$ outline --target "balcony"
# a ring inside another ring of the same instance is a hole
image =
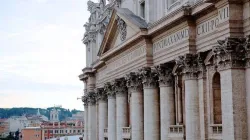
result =
[[[108,138],[108,128],[105,128],[104,131],[104,137],[107,138]]]
[[[131,128],[129,127],[123,127],[122,130],[123,133],[122,134],[123,139],[126,139],[127,140],[131,138]]]
[[[210,125],[210,132],[211,132],[209,136],[211,138],[209,139],[222,140],[222,133],[223,131],[222,124],[214,124]]]
[[[171,125],[169,128],[169,138],[183,138],[184,136],[184,126],[182,125]]]

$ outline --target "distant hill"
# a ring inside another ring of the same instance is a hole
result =
[[[30,115],[34,115],[38,113],[37,112],[38,108],[31,108],[25,107],[23,108],[0,108],[0,118],[8,118],[12,116],[20,116],[24,114]],[[68,117],[72,117],[72,114],[75,114],[77,112],[82,112],[79,110],[74,110],[76,109],[71,110],[63,108],[62,108],[57,107],[55,108],[60,110],[59,117],[60,120],[63,120]],[[49,115],[50,111],[55,107],[51,107],[46,109],[39,108],[40,114],[45,116],[49,118]]]

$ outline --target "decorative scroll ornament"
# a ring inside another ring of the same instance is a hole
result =
[[[123,41],[126,39],[127,33],[127,26],[125,22],[122,18],[118,17],[117,20],[118,29],[120,34],[120,38],[122,42]]]
[[[246,37],[246,40],[244,44],[244,47],[246,51],[246,59],[245,57],[246,61],[246,67],[250,67],[250,35]]]
[[[88,103],[91,105],[95,105],[96,103],[96,93],[94,92],[89,92],[88,95]]]
[[[224,40],[219,40],[218,43],[219,45],[214,47],[212,51],[213,52],[214,60],[214,66],[215,64],[218,68],[218,70],[221,70],[231,68],[240,68],[244,67],[245,63],[244,61],[245,59],[245,49],[243,46],[245,42],[245,39],[243,38],[227,38]]]
[[[153,88],[157,87],[157,82],[158,80],[157,73],[152,71],[150,67],[145,67],[139,70],[140,76],[142,80],[142,82],[144,86],[144,88]]]
[[[132,72],[131,73],[126,75],[127,87],[130,88],[131,91],[141,91],[142,87],[142,82],[141,78],[140,78],[138,73]]]
[[[169,66],[165,64],[160,64],[162,65],[159,65],[155,67],[157,75],[158,75],[159,79],[159,81],[158,79],[160,85],[169,86],[173,86],[174,82],[174,78],[172,72],[172,68],[171,70]]]
[[[116,95],[123,95],[127,94],[128,90],[127,89],[126,82],[125,78],[119,78],[121,79],[116,79],[114,82],[115,89]]]
[[[104,90],[108,97],[108,98],[112,97],[110,98],[115,97],[115,89],[114,85],[113,85],[109,82],[107,83],[105,83],[104,88]]]
[[[105,94],[104,89],[105,88],[97,88],[96,91],[97,96],[96,100],[99,101],[99,100],[102,101],[107,101],[107,94]]]

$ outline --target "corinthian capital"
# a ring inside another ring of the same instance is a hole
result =
[[[246,40],[244,44],[244,47],[246,51],[246,67],[250,67],[250,36],[249,34],[246,38]]]
[[[142,86],[142,81],[138,73],[131,72],[130,74],[126,75],[127,87],[131,89],[133,91],[137,91],[141,90]]]
[[[89,92],[88,95],[88,104],[91,105],[95,105],[96,103],[96,93],[94,92]]]
[[[105,88],[97,88],[96,91],[97,97],[97,101],[107,101],[107,94],[105,94],[104,89]]]
[[[86,96],[82,96],[82,102],[84,102],[84,106],[87,106],[88,104],[88,95],[84,95]]]
[[[152,71],[150,67],[145,67],[139,70],[140,76],[142,80],[142,82],[144,86],[144,88],[153,88],[157,87],[157,82],[158,80],[157,73]]]
[[[115,79],[114,83],[116,95],[123,95],[127,94],[128,91],[127,90],[126,82],[125,78],[121,78],[119,79]]]
[[[172,68],[171,70],[169,66],[165,64],[160,64],[162,65],[159,65],[155,67],[157,75],[158,75],[159,79],[158,81],[159,81],[160,86],[173,86],[174,80],[174,78],[172,72]]]
[[[243,46],[244,46],[245,40],[244,38],[227,38],[224,40],[219,40],[218,43],[219,45],[214,47],[212,51],[213,51],[214,59],[214,65],[216,65],[220,71],[221,70],[231,68],[241,68],[245,66],[244,57],[245,59],[245,50]]]
[[[111,98],[115,97],[115,89],[114,85],[109,82],[108,82],[104,84],[104,90],[108,97]]]

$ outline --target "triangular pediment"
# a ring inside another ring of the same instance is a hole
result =
[[[147,23],[141,18],[132,13],[129,9],[121,8],[114,8],[113,12],[112,13],[110,21],[108,25],[101,44],[100,49],[98,53],[98,56],[100,56],[111,49],[118,46],[122,44],[127,40],[129,39],[143,30],[147,29]]]

